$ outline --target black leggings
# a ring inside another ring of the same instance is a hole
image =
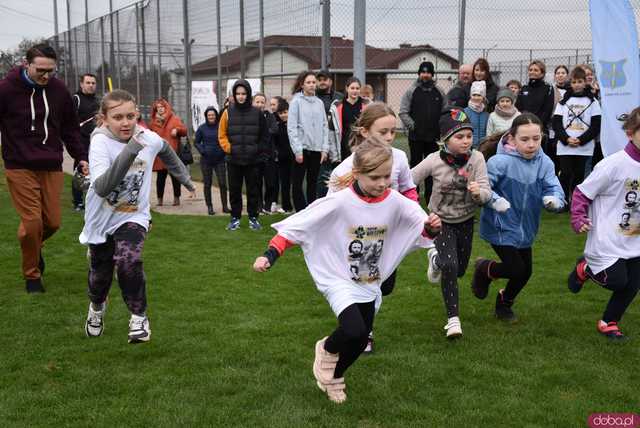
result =
[[[292,162],[296,162],[290,158],[280,158],[277,164],[279,179],[280,186],[281,206],[286,212],[292,211],[291,192],[291,186]]]
[[[442,273],[441,285],[442,293],[448,318],[454,317],[459,315],[459,299],[457,279],[463,277],[467,269],[471,253],[473,236],[474,217],[461,223],[450,223],[442,222],[442,228],[435,240],[435,244],[438,251],[438,256],[436,262]]]
[[[334,373],[334,378],[339,378],[343,377],[345,372],[357,359],[366,347],[368,340],[368,335],[372,328],[375,315],[375,301],[372,302],[352,304],[346,308],[339,314],[338,319],[339,324],[336,329],[327,339],[324,346],[326,351],[332,353],[339,353],[339,358]]]
[[[619,322],[627,308],[634,299],[640,288],[640,257],[631,259],[619,259],[616,263],[595,275],[591,271],[588,266],[586,271],[590,279],[606,289],[613,291],[612,295],[607,305],[602,318],[603,322]]]
[[[156,187],[158,199],[162,199],[164,195],[165,184],[168,173],[168,170],[165,169],[157,171]],[[181,185],[178,179],[172,175],[170,175],[173,189],[173,194],[175,198],[179,198],[181,195]]]
[[[558,160],[560,167],[560,180],[562,188],[568,200],[571,196],[576,186],[583,182],[585,171],[585,164],[588,158],[587,156],[563,155],[558,156]]]
[[[393,290],[395,286],[397,270],[394,270],[390,276],[381,284],[381,290],[382,296],[386,296],[392,293]]]
[[[303,150],[303,161],[301,164],[293,159],[292,178],[292,185],[293,201],[296,212],[303,210],[316,199],[317,183],[320,166],[320,162],[321,152]],[[306,175],[306,198],[303,190],[303,182]]]
[[[503,278],[508,278],[507,285],[503,294],[505,301],[512,302],[527,283],[532,274],[532,248],[527,248],[519,249],[512,246],[501,246],[491,244],[494,250],[501,260],[501,263],[492,263],[489,268],[489,274],[492,279]]]

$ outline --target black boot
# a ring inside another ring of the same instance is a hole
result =
[[[26,289],[27,293],[42,293],[46,292],[42,284],[41,278],[36,278],[38,279],[27,279],[26,282]]]
[[[511,308],[514,302],[509,300],[505,299],[503,294],[505,289],[501,289],[497,295],[496,302],[495,311],[495,315],[498,319],[503,321],[512,323],[517,321],[517,317]]]
[[[220,191],[222,207],[223,213],[230,213],[231,211],[228,206],[228,197],[227,188],[225,187],[220,187]]]
[[[209,204],[207,208],[208,210],[208,215],[215,215],[215,213],[212,206],[210,205]]]
[[[488,269],[490,265],[491,261],[487,259],[480,258],[476,260],[474,273],[471,285],[472,291],[475,297],[479,299],[485,299],[487,296],[490,284],[492,280],[488,275]]]

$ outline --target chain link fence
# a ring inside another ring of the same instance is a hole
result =
[[[97,75],[100,89],[123,88],[136,95],[144,116],[148,115],[150,104],[159,97],[167,98],[184,120],[190,113],[190,87],[193,80],[212,81],[220,102],[226,95],[228,80],[240,77],[257,79],[267,96],[288,96],[296,74],[301,70],[327,68],[333,73],[336,89],[341,90],[347,78],[354,74],[354,9],[356,0],[144,0],[98,15],[91,9],[84,13],[87,22],[76,23],[87,5],[97,8],[97,2],[70,0],[59,3],[59,15],[70,29],[55,35],[61,55],[60,73],[71,89],[75,89],[80,75],[89,72]],[[376,99],[384,100],[397,110],[401,96],[415,78],[420,61],[432,61],[436,68],[437,85],[445,92],[455,83],[460,62],[472,63],[479,57],[487,58],[497,81],[503,85],[512,78],[526,83],[528,63],[539,58],[547,63],[550,82],[554,67],[561,64],[571,67],[591,60],[591,38],[587,0],[516,2],[509,0],[439,0],[428,2],[417,0],[370,0],[366,2],[365,34],[366,82],[372,86]],[[637,16],[640,10],[640,0],[632,0]]]

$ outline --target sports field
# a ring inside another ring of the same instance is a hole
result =
[[[348,401],[335,406],[316,388],[311,369],[315,341],[331,332],[336,322],[327,304],[315,289],[298,248],[290,250],[268,274],[253,274],[250,264],[264,249],[274,230],[249,231],[245,218],[239,232],[225,232],[226,218],[154,215],[154,226],[144,248],[152,341],[141,345],[127,345],[128,314],[114,282],[103,338],[87,339],[83,329],[88,303],[86,295],[87,270],[86,249],[77,242],[83,218],[72,211],[67,185],[63,198],[63,226],[43,250],[47,264],[44,295],[26,295],[21,277],[19,244],[15,237],[18,222],[0,170],[0,427],[126,426],[297,427],[584,427],[593,412],[636,412],[640,407],[640,305],[634,301],[620,327],[632,340],[612,345],[597,333],[595,327],[610,293],[589,283],[580,295],[573,295],[566,289],[566,277],[582,247],[584,238],[571,233],[567,215],[545,214],[534,252],[534,276],[513,307],[520,319],[515,325],[500,324],[493,315],[496,287],[484,302],[474,299],[469,289],[470,273],[461,282],[461,319],[465,337],[452,343],[444,338],[445,313],[439,288],[426,283],[426,252],[414,252],[400,266],[396,291],[385,300],[375,324],[376,352],[357,361],[346,375]],[[494,256],[493,251],[475,235],[473,256]],[[264,227],[282,216],[262,218]]]

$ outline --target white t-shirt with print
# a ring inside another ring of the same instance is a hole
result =
[[[562,116],[562,122],[566,132],[569,137],[578,138],[588,130],[591,125],[591,118],[594,116],[601,116],[601,110],[598,100],[592,100],[587,97],[571,97],[564,105],[559,103],[557,105],[554,114]],[[557,147],[557,155],[565,155],[592,156],[595,145],[594,139],[588,143],[582,146],[574,147],[558,142]]]
[[[432,247],[432,240],[422,236],[424,223],[428,216],[418,204],[393,190],[380,202],[367,202],[358,197],[352,188],[347,188],[317,200],[305,209],[282,221],[271,225],[280,235],[292,242],[301,246],[308,269],[318,290],[325,296],[336,316],[351,304],[376,301],[376,308],[380,307],[381,297],[380,286],[398,266],[406,254],[418,248]]]
[[[79,238],[81,244],[100,244],[106,242],[107,236],[114,233],[120,226],[127,222],[136,223],[147,229],[151,218],[150,211],[150,198],[153,160],[163,147],[163,140],[155,132],[145,129],[139,137],[146,146],[139,152],[122,181],[107,197],[103,198],[96,194],[93,187],[94,181],[106,172],[126,145],[101,134],[96,134],[92,137],[89,153],[90,177],[91,184],[86,194],[85,224]]]
[[[391,178],[391,188],[402,193],[416,187],[412,179],[411,173],[407,156],[405,152],[396,148],[392,148],[393,164]],[[330,179],[330,183],[335,181],[338,178],[351,172],[353,167],[353,154],[342,161],[333,171]],[[329,185],[328,188],[328,193],[332,193],[341,189],[336,189]]]
[[[588,233],[585,251],[585,258],[592,271],[596,274],[612,265],[619,259],[628,259],[640,256],[640,163],[632,159],[625,151],[621,150],[598,163],[593,171],[578,188],[586,196],[593,201],[590,207],[589,216],[592,222],[592,228]]]

